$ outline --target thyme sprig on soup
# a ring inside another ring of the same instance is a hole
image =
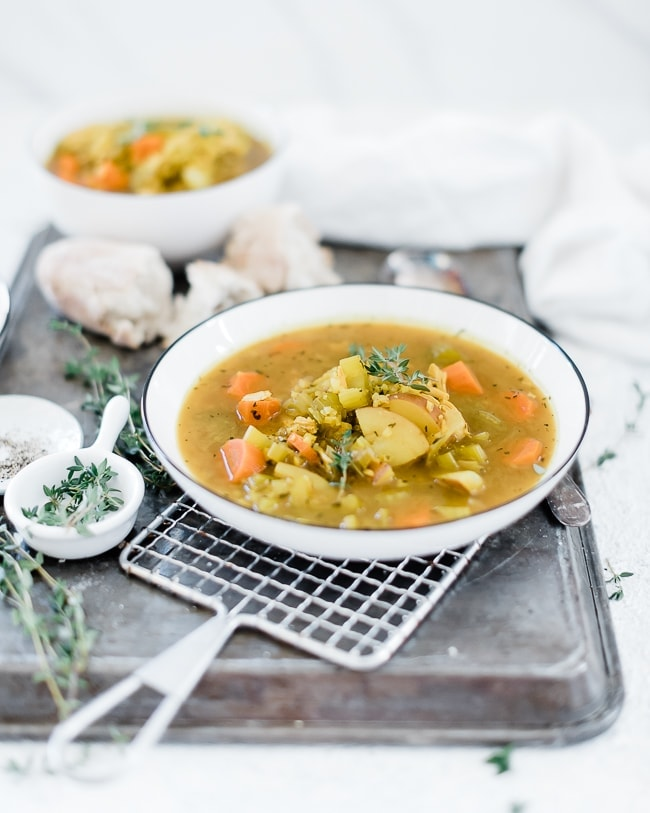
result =
[[[530,490],[540,478],[554,446],[555,422],[549,401],[527,374],[510,360],[462,336],[407,325],[365,323],[328,325],[289,333],[252,345],[225,360],[200,378],[186,398],[179,421],[179,443],[189,469],[201,484],[223,497],[262,513],[310,524],[357,529],[408,528],[444,522],[487,510]]]

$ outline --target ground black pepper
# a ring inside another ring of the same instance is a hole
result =
[[[9,480],[30,462],[46,454],[47,450],[42,440],[37,438],[28,438],[16,439],[5,436],[0,436],[0,480]]]

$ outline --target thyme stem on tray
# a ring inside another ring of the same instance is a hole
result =
[[[68,360],[65,365],[64,373],[67,378],[80,380],[89,391],[81,408],[95,414],[99,420],[108,401],[115,395],[119,394],[128,398],[131,406],[127,424],[118,437],[116,444],[116,451],[134,463],[142,473],[146,484],[160,490],[166,490],[175,485],[157,458],[147,438],[138,403],[132,398],[132,391],[138,379],[137,375],[126,376],[121,370],[117,358],[113,356],[107,363],[98,359],[98,349],[92,346],[84,334],[81,325],[63,321],[53,320],[50,325],[53,329],[67,332],[80,342],[84,352],[80,358]]]
[[[43,555],[32,556],[5,525],[0,525],[0,595],[12,609],[12,619],[31,639],[38,664],[33,680],[45,684],[55,704],[59,719],[65,718],[77,704],[79,690],[83,684],[83,677],[96,633],[87,627],[80,595],[62,581],[55,578],[43,567]],[[35,575],[47,589],[46,609],[39,609],[34,593]]]

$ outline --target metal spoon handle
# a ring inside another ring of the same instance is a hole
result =
[[[547,502],[556,518],[563,524],[569,526],[584,526],[591,520],[591,511],[587,498],[571,476],[567,474],[547,496]]]

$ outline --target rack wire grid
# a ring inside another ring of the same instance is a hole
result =
[[[120,565],[126,572],[192,603],[216,611],[226,609],[232,630],[241,626],[257,629],[290,645],[344,667],[361,670],[374,669],[390,659],[458,579],[480,549],[485,539],[478,540],[460,550],[445,550],[429,558],[408,557],[398,561],[360,560],[335,561],[267,544],[218,521],[184,494],[160,513],[127,544],[120,557]]]

